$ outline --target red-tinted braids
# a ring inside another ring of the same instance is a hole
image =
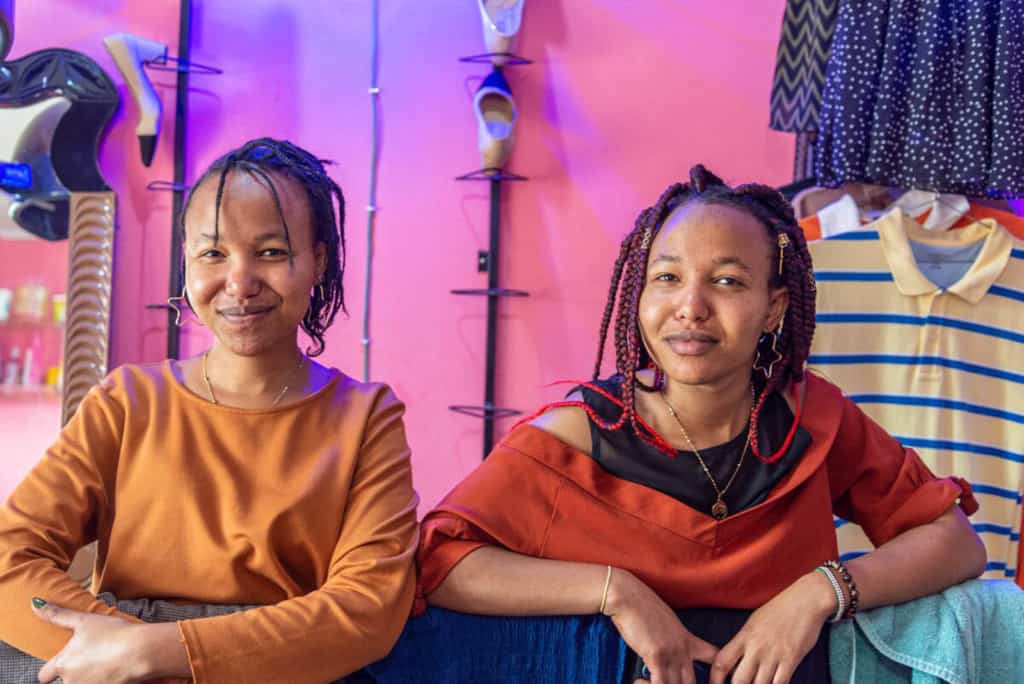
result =
[[[747,184],[732,188],[700,164],[690,169],[690,183],[671,185],[661,196],[655,205],[641,212],[631,232],[625,236],[613,269],[608,297],[600,327],[599,343],[593,378],[599,378],[605,344],[612,315],[616,312],[614,332],[617,371],[622,377],[622,413],[618,421],[611,424],[595,421],[603,429],[618,429],[628,423],[645,442],[663,449],[668,445],[636,414],[635,389],[652,390],[637,381],[637,371],[648,366],[650,359],[640,340],[638,310],[640,296],[644,288],[650,247],[666,220],[676,209],[691,202],[734,207],[754,216],[764,227],[773,249],[778,250],[778,236],[783,233],[790,241],[784,249],[782,275],[773,267],[771,287],[787,287],[789,296],[782,333],[775,343],[781,358],[767,381],[760,371],[752,370],[752,380],[760,392],[751,415],[750,436],[752,450],[759,459],[770,462],[781,456],[781,451],[772,457],[763,456],[758,446],[757,421],[766,398],[771,392],[802,380],[815,326],[815,287],[810,256],[803,233],[796,220],[792,207],[779,192],[765,185]],[[759,339],[758,349],[763,358],[771,359],[771,334]],[[777,265],[779,256],[776,250],[772,263]]]

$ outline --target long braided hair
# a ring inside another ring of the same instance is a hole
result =
[[[641,212],[632,230],[623,240],[613,270],[608,297],[601,322],[597,357],[592,378],[599,378],[607,336],[615,312],[614,335],[616,370],[623,377],[621,393],[622,414],[615,423],[607,423],[588,410],[591,419],[604,429],[619,429],[628,424],[642,440],[658,448],[671,451],[671,447],[638,415],[636,408],[636,389],[651,391],[658,388],[644,386],[637,378],[637,372],[652,362],[641,340],[638,313],[640,296],[644,288],[650,246],[670,215],[678,208],[692,202],[733,207],[749,213],[764,226],[774,250],[782,249],[782,273],[772,270],[772,287],[787,287],[789,298],[781,334],[773,341],[780,356],[770,377],[752,368],[752,381],[760,393],[751,414],[750,437],[752,450],[759,459],[768,462],[781,456],[781,452],[772,457],[763,455],[758,447],[757,422],[766,398],[775,390],[802,380],[815,326],[815,286],[811,261],[803,233],[796,220],[792,207],[779,192],[766,185],[748,184],[732,188],[700,164],[691,169],[689,183],[672,185],[663,192],[657,203]],[[772,359],[772,335],[763,335],[758,342],[758,355]],[[780,247],[779,234],[788,238],[788,245]],[[776,250],[774,264],[781,257]]]
[[[305,351],[311,356],[318,356],[325,349],[324,334],[333,322],[338,311],[345,312],[343,281],[346,253],[344,226],[345,216],[345,200],[340,187],[326,172],[325,165],[334,163],[319,159],[304,149],[288,141],[265,137],[252,140],[214,161],[193,185],[180,216],[179,227],[181,240],[185,240],[185,219],[196,188],[212,177],[217,179],[215,206],[214,240],[219,239],[219,221],[224,189],[228,174],[235,170],[251,174],[263,182],[270,192],[280,217],[289,249],[293,245],[273,176],[282,176],[296,181],[305,191],[311,211],[314,243],[324,243],[326,260],[324,275],[310,295],[309,307],[301,323],[302,328],[312,340],[313,346]],[[184,258],[180,266],[184,283]]]

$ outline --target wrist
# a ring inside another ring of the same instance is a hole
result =
[[[839,603],[834,586],[822,572],[815,570],[805,575],[802,579],[807,585],[807,593],[810,598],[812,609],[816,617],[823,623],[830,619],[837,611]]]
[[[181,639],[180,631],[177,622],[147,624],[139,626],[139,650],[138,667],[141,671],[138,676],[142,679],[161,677],[191,677],[191,670],[184,644]]]
[[[629,602],[627,598],[631,591],[632,583],[636,581],[635,577],[630,571],[619,568],[613,568],[608,586],[608,591],[603,614],[610,617],[613,617],[620,613]]]

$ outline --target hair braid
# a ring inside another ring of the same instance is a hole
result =
[[[763,379],[752,368],[752,383],[762,388],[751,413],[751,447],[757,457],[768,462],[773,458],[763,456],[758,445],[757,421],[767,395],[802,379],[814,329],[815,309],[815,291],[811,261],[804,236],[791,207],[781,194],[768,186],[752,184],[732,188],[702,165],[691,168],[689,184],[674,184],[664,191],[655,204],[641,212],[632,230],[624,238],[613,270],[612,281],[602,320],[594,379],[598,377],[609,325],[614,310],[614,341],[617,373],[622,377],[621,396],[622,414],[615,424],[596,423],[605,429],[618,429],[628,423],[643,441],[668,451],[674,451],[638,414],[636,408],[636,389],[650,389],[638,382],[637,371],[648,363],[649,357],[643,343],[639,321],[639,301],[646,282],[646,268],[651,244],[671,213],[689,202],[727,205],[748,212],[763,224],[775,251],[774,263],[778,263],[778,235],[785,235],[790,243],[783,248],[781,273],[773,272],[771,286],[787,288],[789,297],[781,335],[774,341],[781,357],[770,377]],[[759,353],[769,353],[771,336],[758,344]]]

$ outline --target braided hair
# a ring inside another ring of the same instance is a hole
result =
[[[260,179],[269,190],[279,214],[290,250],[292,246],[290,233],[273,176],[293,179],[304,189],[311,212],[314,243],[324,243],[326,263],[321,280],[311,293],[309,307],[301,323],[302,328],[312,340],[313,346],[305,351],[311,356],[318,356],[325,348],[324,333],[330,326],[339,310],[347,315],[344,301],[343,278],[346,257],[344,225],[345,217],[345,201],[341,189],[325,170],[325,165],[333,162],[318,159],[306,150],[288,141],[265,137],[252,140],[214,161],[193,185],[179,220],[180,239],[185,240],[185,219],[196,189],[210,178],[217,178],[215,205],[214,240],[218,240],[220,212],[226,180],[229,173],[235,170],[247,173]],[[184,258],[180,266],[183,280]]]
[[[802,380],[815,326],[815,287],[811,259],[803,233],[796,220],[792,207],[779,192],[766,185],[748,184],[732,188],[700,164],[691,169],[689,183],[675,183],[665,190],[655,205],[641,212],[631,232],[624,237],[613,270],[608,297],[601,321],[598,352],[593,374],[595,380],[599,377],[605,344],[613,319],[616,370],[622,377],[622,413],[615,423],[597,422],[603,429],[619,429],[628,423],[645,442],[662,449],[672,448],[637,415],[635,390],[655,391],[660,380],[651,388],[637,380],[637,371],[651,364],[650,356],[641,341],[638,308],[640,297],[646,282],[647,262],[651,245],[668,218],[677,208],[693,202],[709,205],[725,205],[747,212],[763,225],[774,249],[784,251],[774,261],[782,260],[782,274],[773,268],[770,286],[787,288],[789,299],[781,334],[773,342],[781,357],[768,377],[752,368],[752,382],[760,391],[751,414],[750,437],[752,450],[759,459],[769,462],[777,458],[763,456],[758,446],[757,421],[766,398],[775,390]],[[762,335],[758,343],[758,355],[771,359],[773,336]],[[788,244],[780,247],[780,234],[788,238]],[[655,368],[656,378],[660,378],[660,369]]]

